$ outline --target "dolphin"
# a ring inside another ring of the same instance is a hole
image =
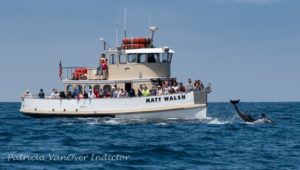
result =
[[[252,118],[251,116],[240,111],[238,107],[237,108],[237,104],[238,104],[240,100],[230,100],[230,101],[233,105],[237,113],[242,120],[248,123],[275,123],[272,120],[267,117],[265,113],[261,113],[261,117],[257,119]]]

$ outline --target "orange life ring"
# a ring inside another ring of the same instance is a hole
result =
[[[124,49],[133,49],[144,48],[148,45],[145,44],[141,44],[140,43],[136,44],[124,44],[121,46],[123,50]]]
[[[150,38],[146,37],[142,37],[138,38],[124,38],[122,41],[122,42],[124,45],[129,44],[150,44],[151,40]]]

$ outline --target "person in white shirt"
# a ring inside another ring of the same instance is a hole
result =
[[[91,99],[95,98],[95,96],[92,90],[93,89],[89,89],[88,96],[89,99]]]
[[[163,91],[160,85],[158,85],[157,88],[157,94],[155,95],[161,96],[159,95],[163,95]]]
[[[119,98],[121,97],[121,91],[119,87],[118,86],[116,93],[117,94],[116,97]]]
[[[120,97],[127,97],[128,96],[126,91],[122,88],[121,87],[120,93]]]
[[[165,84],[163,84],[163,90],[162,88],[163,91],[164,96],[165,95],[169,94],[169,87]]]
[[[32,98],[32,95],[30,91],[29,90],[25,90],[27,91],[23,93],[22,96],[22,97],[27,98]]]
[[[192,81],[189,77],[188,82],[188,83],[186,87],[186,92],[189,92],[194,90],[192,82]]]
[[[54,88],[50,96],[50,98],[55,98],[53,99],[58,98],[59,98],[59,94],[57,89]]]

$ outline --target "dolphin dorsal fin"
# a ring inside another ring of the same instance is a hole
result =
[[[264,117],[262,118],[267,117],[265,113],[261,113],[261,117]]]

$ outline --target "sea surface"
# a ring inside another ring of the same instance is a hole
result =
[[[165,120],[130,120],[106,118],[44,118],[36,119],[25,116],[19,112],[20,103],[0,103],[0,169],[131,169],[217,169],[276,169],[300,169],[300,103],[285,103],[239,103],[240,109],[258,118],[261,111],[266,113],[276,124],[248,124],[241,121],[236,115],[230,103],[209,103],[208,118],[203,120],[179,120],[175,119]]]

